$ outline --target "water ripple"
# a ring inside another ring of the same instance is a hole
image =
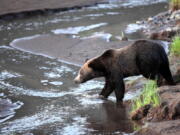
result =
[[[73,95],[77,95],[81,94],[86,91],[94,89],[98,89],[103,87],[103,84],[101,82],[95,81],[90,81],[81,85],[79,85],[79,86],[75,88],[71,88],[67,91],[55,92],[39,90],[27,89],[21,88],[23,87],[14,86],[8,83],[1,81],[0,82],[0,88],[3,89],[8,89],[9,91],[14,93],[15,94],[25,95],[39,97],[52,98],[61,97],[63,96],[72,94]]]
[[[13,103],[10,99],[4,99],[0,98],[0,123],[1,123],[13,117],[14,117],[15,113],[15,110],[19,109],[23,104],[22,102],[18,101]]]

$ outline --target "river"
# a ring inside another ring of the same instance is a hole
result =
[[[163,11],[167,10],[167,4],[162,0],[157,1],[153,0],[143,0],[145,1],[131,0],[124,1],[122,0],[115,0],[107,4],[100,4],[95,6],[87,7],[80,9],[42,15],[38,15],[22,18],[17,18],[9,21],[0,20],[0,101],[0,134],[48,135],[51,134],[56,135],[75,135],[98,134],[113,134],[128,135],[134,132],[134,124],[129,120],[127,108],[120,108],[116,107],[114,94],[110,96],[108,101],[104,101],[98,98],[98,94],[104,85],[103,79],[98,79],[90,81],[81,85],[75,85],[73,79],[77,74],[79,67],[79,63],[68,61],[62,62],[60,58],[51,57],[43,53],[39,54],[32,51],[17,48],[13,45],[21,42],[26,43],[26,40],[35,40],[32,39],[44,35],[53,36],[64,35],[71,39],[89,40],[89,38],[98,37],[108,43],[115,41],[117,42],[119,37],[124,33],[129,39],[136,39],[145,37],[138,31],[143,27],[136,24],[137,21],[147,18]],[[125,100],[132,98],[138,92],[135,91],[126,93]]]

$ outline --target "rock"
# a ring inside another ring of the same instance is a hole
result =
[[[124,36],[124,38],[123,36],[121,40],[124,41],[128,41],[128,38]]]
[[[130,116],[132,120],[133,120],[137,121],[142,119],[147,116],[149,109],[153,106],[149,105],[144,105],[146,106],[142,107],[134,112],[132,112],[131,116]]]
[[[161,99],[162,102],[166,102],[166,106],[165,104],[164,106],[160,108],[162,111],[163,107],[167,107],[167,111],[165,115],[164,113],[165,117],[164,119],[163,117],[163,121],[165,119],[171,119],[171,120],[175,119],[179,119],[180,117],[180,84],[179,84],[175,86],[166,86],[160,87],[159,92]]]
[[[178,33],[175,31],[173,31],[169,29],[165,30],[159,32],[151,33],[149,37],[151,39],[156,40],[160,40],[171,41],[171,39]]]
[[[170,19],[172,19],[179,20],[180,18],[180,10],[179,10],[172,12],[172,13],[170,17]]]
[[[159,40],[172,41],[172,38],[177,34],[180,32],[180,10],[178,10],[174,12],[164,12],[157,15],[153,17],[149,17],[146,21],[140,21],[144,23],[141,23],[141,25],[145,25],[147,26],[146,28],[142,28],[143,33],[149,38],[155,40]]]
[[[140,130],[135,133],[134,135],[180,135],[180,120],[171,120],[171,121],[155,122],[147,124],[147,125]]]
[[[153,20],[152,16],[151,18],[150,16],[148,19],[148,22],[152,22]]]
[[[170,117],[172,118],[170,119],[176,119],[180,118],[180,101],[178,100],[175,101],[170,104],[170,105],[172,109],[172,112]]]
[[[173,78],[175,82],[176,83],[180,82],[180,56],[178,56],[170,55],[169,59],[170,63],[170,67],[173,77]]]

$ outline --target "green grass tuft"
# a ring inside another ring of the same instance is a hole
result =
[[[160,106],[160,101],[159,94],[157,92],[157,85],[156,81],[150,80],[148,80],[148,81],[145,85],[143,89],[143,91],[141,95],[135,99],[133,100],[132,105],[132,109],[131,111],[133,112],[138,109],[148,104],[150,104],[154,107],[158,106],[159,104]]]
[[[171,45],[171,51],[170,49],[171,54],[178,55],[180,55],[180,37],[178,36],[176,36],[173,40],[172,44]]]
[[[170,0],[169,5],[170,3],[170,9],[174,11],[177,10],[179,10],[180,8],[180,0]]]

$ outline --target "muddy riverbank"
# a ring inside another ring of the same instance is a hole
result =
[[[67,10],[73,8],[78,8],[86,6],[91,6],[96,4],[99,3],[107,2],[107,0],[73,0],[50,0],[52,1],[46,0],[40,0],[42,1],[36,0],[20,0],[16,1],[10,0],[1,0],[0,9],[0,16],[10,14],[14,14],[18,13],[29,12],[31,11],[35,13],[35,11],[40,11],[38,12],[45,10],[43,11],[48,10],[59,9],[59,11],[62,10]]]
[[[180,97],[180,57],[177,53],[177,55],[170,54],[169,56],[170,66],[171,72],[176,83],[176,85],[172,86],[162,86],[158,88],[158,91],[160,99],[160,105],[156,107],[153,107],[148,105],[143,107],[138,110],[133,114],[132,115],[132,119],[134,119],[142,121],[146,123],[143,127],[143,128],[136,132],[135,135],[179,135],[180,133]],[[171,47],[171,43],[174,36],[179,36],[180,27],[179,22],[180,11],[178,9],[177,11],[171,12],[172,11],[163,12],[155,16],[149,18],[144,21],[142,21],[137,25],[144,25],[144,29],[143,27],[142,30],[149,38],[159,40],[165,40],[170,42],[169,47],[170,49]]]
[[[138,121],[138,120],[142,121],[147,124],[141,129],[134,134],[137,135],[152,135],[150,134],[157,135],[179,135],[180,133],[180,128],[179,130],[180,122],[180,56],[177,55],[175,56],[171,54],[169,57],[170,62],[170,66],[174,81],[176,82],[176,85],[172,86],[165,85],[158,88],[158,91],[160,99],[160,105],[155,107],[150,106],[148,105],[143,107],[138,110],[133,114],[132,113],[132,118]]]

